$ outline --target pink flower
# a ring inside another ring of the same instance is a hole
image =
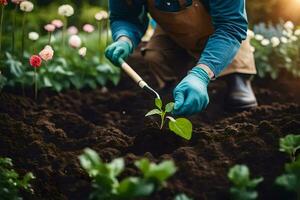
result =
[[[48,24],[44,26],[44,29],[49,32],[54,32],[56,28],[53,24]]]
[[[2,5],[6,6],[8,4],[7,0],[0,0],[0,5]]]
[[[93,25],[89,24],[85,24],[83,27],[83,30],[88,33],[90,33],[94,32],[95,29]]]
[[[57,19],[54,20],[50,23],[56,27],[56,28],[60,28],[63,27],[63,22],[61,20]]]
[[[52,59],[54,54],[54,52],[51,46],[47,45],[39,54],[39,55],[43,60],[47,62],[48,61]]]
[[[80,47],[82,42],[79,36],[77,35],[72,35],[69,40],[69,45],[73,48],[79,48]]]
[[[15,4],[19,4],[25,0],[11,0],[11,2]]]
[[[68,34],[71,35],[76,35],[78,33],[78,29],[74,26],[70,26],[68,29]]]

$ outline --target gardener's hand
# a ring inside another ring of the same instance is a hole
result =
[[[207,90],[207,87],[210,81],[210,78],[207,72],[203,69],[199,67],[194,67],[189,73],[178,85],[173,92],[175,100],[174,113],[176,115],[192,115],[202,111],[206,108],[209,102],[209,98]]]
[[[118,66],[120,65],[119,60],[120,58],[125,59],[133,52],[133,48],[131,43],[129,40],[119,39],[119,40],[115,42],[106,48],[105,53],[105,55],[114,65]]]

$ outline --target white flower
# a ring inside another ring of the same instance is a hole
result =
[[[280,38],[281,42],[285,44],[286,43],[288,43],[288,39],[286,37],[282,37]]]
[[[295,28],[293,27],[295,27],[293,22],[292,21],[288,21],[284,24],[284,28],[288,30],[291,30]]]
[[[103,16],[101,12],[99,12],[95,14],[95,18],[97,21],[101,21],[103,18]]]
[[[296,29],[294,33],[296,36],[300,36],[300,29],[297,29],[297,31]]]
[[[35,41],[39,39],[39,34],[36,32],[31,32],[28,34],[28,38],[33,41]]]
[[[258,34],[257,35],[256,33],[255,38],[257,41],[262,41],[264,38],[262,35]]]
[[[271,40],[272,46],[275,47],[279,46],[280,43],[280,39],[277,37],[272,37]]]
[[[290,37],[290,40],[293,41],[297,41],[298,39],[298,37],[297,37],[293,35],[293,36]]]
[[[247,34],[250,38],[254,38],[255,34],[252,30],[248,29]]]
[[[270,40],[268,39],[263,39],[261,42],[262,45],[264,46],[268,46],[270,44]]]
[[[85,57],[87,52],[87,48],[85,47],[83,47],[79,49],[78,53],[81,57]]]
[[[21,10],[25,12],[31,12],[34,8],[34,6],[32,2],[28,1],[24,1],[20,3],[20,10]]]
[[[63,5],[58,8],[58,14],[63,16],[68,17],[72,16],[74,14],[74,10],[72,6],[67,4]]]
[[[72,35],[69,40],[69,45],[73,48],[79,48],[80,47],[82,42],[79,36],[77,35]]]

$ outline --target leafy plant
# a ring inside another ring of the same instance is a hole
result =
[[[172,113],[172,112],[174,108],[174,103],[172,102],[167,104],[163,110],[163,104],[161,99],[156,98],[155,100],[155,104],[157,108],[150,111],[145,115],[146,117],[154,115],[159,115],[161,119],[160,128],[161,130],[164,127],[166,119],[170,120],[169,121],[168,126],[169,124],[169,129],[179,136],[184,138],[185,139],[190,140],[192,136],[192,124],[188,119],[184,118],[180,118],[176,119],[170,116],[168,116],[166,115]]]
[[[244,165],[236,165],[230,169],[228,175],[229,180],[231,181],[233,185],[230,189],[230,191],[231,195],[234,200],[252,200],[257,199],[258,195],[257,191],[255,191],[255,187],[257,187],[257,185],[263,181],[263,177],[252,179],[250,179],[250,172],[248,167]]]
[[[118,177],[123,171],[125,167],[125,163],[123,158],[119,158],[115,159],[109,163],[104,163],[101,159],[96,152],[91,149],[85,149],[83,154],[79,158],[81,165],[87,172],[92,179],[92,183],[93,191],[90,195],[89,199],[95,200],[134,199],[151,195],[154,191],[158,190],[166,184],[166,180],[173,175],[176,171],[176,167],[172,161],[164,161],[159,164],[152,163],[147,159],[142,159],[135,162],[136,167],[142,172],[143,177],[127,177],[120,181],[119,181]]]
[[[1,200],[18,200],[22,199],[19,194],[19,190],[24,190],[29,192],[33,192],[33,190],[29,182],[33,179],[35,178],[32,173],[28,173],[22,178],[20,178],[20,176],[13,168],[12,170],[13,165],[12,160],[8,158],[0,158],[0,194]]]
[[[296,160],[296,153],[300,148],[300,135],[288,135],[285,137],[280,139],[280,147],[279,151],[287,153],[290,157],[292,162]]]
[[[295,192],[297,195],[298,199],[300,199],[300,159],[299,155],[297,158],[296,154],[298,149],[299,151],[300,147],[300,135],[288,135],[285,137],[280,139],[280,148],[279,150],[286,153],[290,156],[291,159],[291,163],[289,163],[285,164],[285,172],[282,176],[277,177],[275,183],[280,186],[284,188],[288,191]]]
[[[179,194],[176,196],[175,196],[174,200],[194,200],[190,198],[185,194],[183,193],[184,194]]]

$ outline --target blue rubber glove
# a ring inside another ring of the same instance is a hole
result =
[[[206,71],[199,67],[194,67],[184,79],[178,84],[173,93],[175,100],[174,113],[175,115],[184,116],[192,115],[202,111],[206,108],[209,102],[209,98],[207,90],[207,87],[210,81],[209,75]]]
[[[105,51],[105,55],[114,65],[118,66],[120,65],[119,60],[121,58],[125,60],[133,51],[133,47],[132,46],[128,41],[120,40],[115,42],[114,43],[107,47]]]

